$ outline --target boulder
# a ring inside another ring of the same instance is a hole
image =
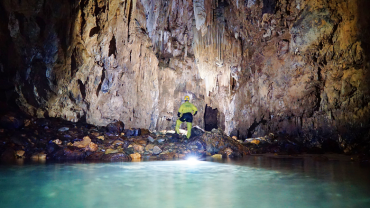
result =
[[[106,126],[107,130],[109,133],[119,135],[122,131],[123,133],[124,127],[124,123],[121,121],[116,121],[118,122],[111,123]]]
[[[162,151],[158,146],[154,146],[153,150],[153,154],[156,155],[160,154]]]
[[[149,142],[153,143],[155,140],[153,137],[149,136],[147,137],[149,138],[147,138]]]
[[[136,160],[137,160],[141,159],[141,155],[138,153],[133,153],[135,154],[130,154],[131,159]]]
[[[203,135],[205,131],[199,127],[198,126],[194,126],[191,130],[191,138],[198,136],[202,136]]]
[[[141,134],[141,129],[126,129],[125,132],[124,132],[126,136],[140,136]]]
[[[73,146],[80,148],[85,148],[91,143],[91,139],[87,136],[85,136],[82,141],[78,141],[73,143]]]

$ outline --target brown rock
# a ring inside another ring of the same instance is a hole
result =
[[[21,158],[24,156],[25,152],[24,150],[17,150],[16,153],[16,157]]]
[[[78,141],[73,143],[73,146],[80,148],[85,148],[91,143],[91,139],[87,136],[85,136],[82,141]]]
[[[113,146],[118,145],[122,145],[123,143],[123,141],[119,140],[115,140],[112,144]]]
[[[147,135],[150,135],[150,131],[147,129],[141,129],[141,135],[145,135],[143,136]]]
[[[98,145],[92,142],[90,142],[88,146],[87,145],[86,150],[94,152],[98,150]]]
[[[135,140],[135,144],[136,143],[140,145],[144,146],[148,143],[147,139],[143,138],[138,138],[140,139]]]
[[[79,160],[84,159],[85,155],[84,156],[84,152],[79,149],[75,147],[67,147],[63,149],[64,155],[59,158],[59,159],[74,160]]]
[[[130,154],[131,159],[133,160],[137,160],[141,159],[141,155],[138,153],[133,153],[135,154]]]
[[[91,134],[92,136],[99,137],[100,133],[99,135],[99,132],[92,132]],[[103,140],[104,140],[104,139],[103,138]]]
[[[106,149],[105,152],[105,154],[110,154],[117,153],[120,151],[116,149]]]
[[[139,153],[143,153],[144,151],[144,147],[140,145],[136,144],[134,144],[133,147],[134,151]]]
[[[58,144],[56,145],[61,145],[62,143],[62,141],[58,139],[54,140],[53,139],[53,143]]]
[[[145,148],[146,151],[152,151],[154,147],[154,145],[152,144],[148,144]]]

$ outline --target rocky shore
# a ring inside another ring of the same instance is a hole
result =
[[[105,127],[99,127],[81,122],[75,123],[53,118],[31,119],[20,119],[15,117],[10,114],[1,117],[0,140],[0,155],[1,161],[12,161],[19,158],[37,160],[86,160],[109,161],[125,161],[145,159],[160,160],[185,159],[188,156],[195,156],[200,157],[211,156],[220,158],[223,157],[241,157],[250,153],[248,148],[231,138],[227,136],[219,130],[215,129],[210,132],[205,132],[201,129],[197,127],[192,128],[192,136],[189,140],[183,135],[177,135],[173,131],[151,132],[146,129],[125,129],[122,122],[111,123]]]
[[[366,150],[367,146],[363,144],[362,148],[351,149],[354,153],[347,152],[337,142],[321,143],[303,142],[295,138],[290,138],[279,135],[270,134],[264,137],[253,138],[240,140],[235,136],[231,137],[226,135],[220,130],[205,131],[197,126],[192,128],[192,135],[189,140],[183,134],[178,135],[173,131],[167,131],[151,132],[146,129],[124,129],[124,123],[118,121],[103,127],[96,126],[82,122],[75,123],[55,118],[24,118],[15,114],[9,113],[0,117],[0,162],[10,162],[20,159],[42,161],[63,161],[70,160],[103,161],[164,160],[185,159],[190,156],[195,156],[199,158],[210,156],[217,158],[238,158],[247,155],[271,153],[276,156],[296,156],[303,153],[315,154],[330,153],[345,153],[353,155],[353,160],[358,160],[365,163],[369,163],[369,157]],[[325,157],[317,157],[321,160],[325,160]]]

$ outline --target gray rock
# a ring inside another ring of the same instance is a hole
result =
[[[161,143],[165,141],[166,140],[162,138],[156,140],[158,141],[156,142]]]
[[[148,138],[149,142],[153,143],[155,140],[153,137],[149,136],[148,136],[147,140]]]
[[[69,128],[67,127],[61,127],[63,128],[59,128],[58,131],[60,132],[64,132],[69,130]]]
[[[153,149],[153,154],[157,154],[156,155],[161,153],[163,151],[157,146],[156,145]]]

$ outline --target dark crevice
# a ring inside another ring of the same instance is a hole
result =
[[[204,116],[205,128],[206,131],[210,131],[215,128],[216,129],[218,129],[218,119],[217,121],[218,113],[218,109],[211,109],[213,108],[207,105],[206,104]]]
[[[102,86],[103,80],[104,82],[106,70],[104,69],[103,69],[101,77],[101,80],[99,84],[97,89],[96,94],[98,96]]]
[[[130,25],[132,13],[132,9],[133,5],[132,7],[132,2],[130,2],[129,12],[128,19],[128,31],[127,29],[128,33],[127,31],[128,42],[130,39]]]
[[[35,19],[37,24],[38,25],[40,29],[40,34],[42,39],[44,37],[44,33],[46,26],[46,24],[44,20],[40,17],[36,17]]]
[[[85,8],[87,2],[86,1],[88,0],[82,0],[80,5],[81,13],[81,21],[82,19],[81,26],[81,34],[80,34],[82,37],[83,33],[84,27],[86,23],[85,16],[84,8]]]
[[[247,138],[251,138],[257,127],[261,124],[266,124],[267,122],[267,120],[264,120],[264,117],[262,117],[260,122],[257,122],[256,119],[257,118],[255,118],[253,123],[247,131]]]
[[[79,81],[78,79],[78,85],[79,83],[80,90],[82,97],[82,99],[85,99],[86,95],[86,91],[85,86],[80,79]]]
[[[71,76],[72,78],[75,74],[77,70],[77,66],[76,55],[76,48],[72,54],[71,59],[71,70],[70,74],[71,72]]]
[[[100,29],[100,28],[101,27],[97,26],[95,27],[90,30],[89,37],[95,36],[94,35],[99,33]]]
[[[263,0],[263,3],[262,14],[267,13],[271,14],[275,13],[276,1],[278,0]]]
[[[231,76],[230,82],[231,90],[235,90],[236,84],[236,80],[232,77]]]
[[[116,45],[116,40],[114,34],[110,42],[109,48],[109,52],[108,56],[109,58],[112,54],[116,57],[117,50]]]

